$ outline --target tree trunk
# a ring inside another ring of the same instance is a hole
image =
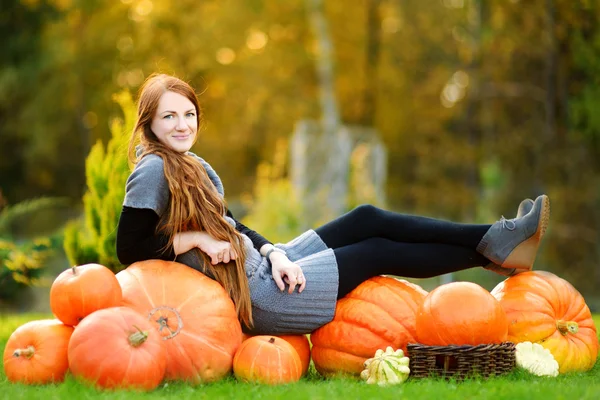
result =
[[[335,94],[335,85],[333,53],[333,43],[329,31],[327,20],[324,12],[322,0],[306,0],[307,7],[310,24],[315,38],[317,51],[316,58],[316,66],[322,113],[323,132],[326,134],[331,134],[336,131],[340,123],[340,118],[339,109]]]
[[[380,34],[381,30],[381,19],[379,11],[381,0],[367,0],[366,6],[367,20],[366,33],[367,33],[365,53],[365,86],[363,94],[361,113],[359,117],[359,123],[366,126],[373,126],[374,122],[376,107],[376,97],[378,78],[378,65],[380,52],[381,42]]]

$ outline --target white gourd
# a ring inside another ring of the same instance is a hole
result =
[[[385,351],[381,349],[377,350],[374,357],[366,360],[364,364],[365,369],[360,374],[361,378],[369,384],[387,385],[403,383],[408,377],[410,373],[409,364],[409,358],[405,356],[402,350],[400,349],[394,351],[392,347],[388,346]]]
[[[539,344],[527,341],[516,344],[516,362],[518,366],[538,376],[547,376],[556,377],[559,372],[559,366],[550,351]]]

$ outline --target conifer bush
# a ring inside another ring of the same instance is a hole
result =
[[[124,119],[116,119],[111,122],[111,138],[105,147],[100,140],[95,143],[86,160],[86,176],[87,190],[83,197],[84,213],[81,219],[70,222],[65,230],[64,248],[71,265],[78,265],[92,263],[99,263],[117,272],[125,268],[118,260],[116,253],[116,240],[117,228],[125,192],[125,183],[131,171],[127,155],[128,141],[135,122],[135,105],[129,92],[125,91],[113,96],[114,101],[119,104],[123,112]]]

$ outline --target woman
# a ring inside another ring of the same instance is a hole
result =
[[[273,244],[235,219],[226,207],[222,182],[208,163],[189,151],[196,140],[201,113],[194,90],[186,83],[172,76],[154,75],[148,78],[140,90],[137,122],[130,141],[130,156],[137,165],[128,180],[117,236],[117,254],[123,264],[149,259],[176,260],[200,271],[221,283],[233,300],[245,330],[252,333],[277,334],[308,333],[333,319],[336,301],[370,277],[385,274],[421,278],[429,277],[478,266],[484,266],[507,275],[531,269],[549,218],[549,201],[546,195],[522,203],[518,217],[512,220],[502,219],[491,225],[461,224],[424,217],[398,214],[365,204],[315,230],[309,230],[287,244]]]

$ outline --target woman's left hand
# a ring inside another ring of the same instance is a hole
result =
[[[288,293],[292,294],[295,289],[296,285],[299,285],[298,293],[301,293],[304,289],[306,285],[306,279],[302,271],[301,267],[289,260],[285,254],[273,252],[271,255],[272,275],[279,289],[282,291],[286,288],[284,282],[289,285]]]

